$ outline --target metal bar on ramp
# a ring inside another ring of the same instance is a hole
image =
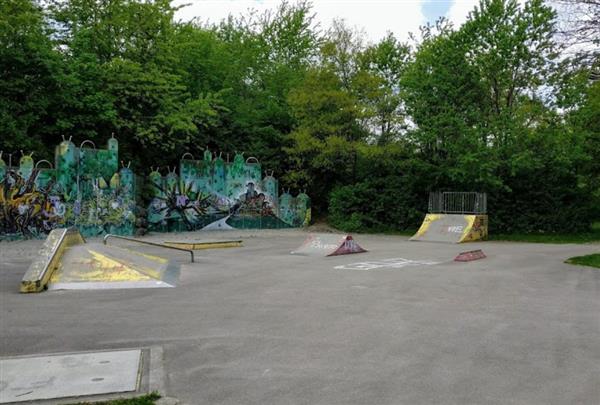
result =
[[[133,242],[139,243],[162,248],[183,251],[190,253],[191,257],[191,262],[194,263],[194,251],[189,249],[182,248],[163,244],[140,240],[138,239],[126,237],[118,235],[110,234],[106,234],[103,239],[103,242],[106,246],[108,238],[115,238],[128,241]]]

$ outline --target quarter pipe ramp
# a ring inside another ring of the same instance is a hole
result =
[[[410,240],[415,241],[427,241],[453,243],[460,243],[486,239],[488,232],[488,219],[487,215],[438,214],[427,214],[420,228],[417,232]]]

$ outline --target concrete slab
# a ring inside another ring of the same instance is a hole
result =
[[[6,359],[0,360],[0,403],[20,402],[47,399],[53,399],[135,391],[138,383],[141,350],[125,350],[85,353],[79,353]]]

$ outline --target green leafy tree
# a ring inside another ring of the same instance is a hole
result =
[[[487,129],[481,130],[481,125],[487,126],[483,119],[489,115],[490,104],[484,87],[481,82],[478,70],[468,62],[467,55],[468,50],[461,33],[452,31],[442,20],[436,32],[428,28],[424,35],[424,41],[419,45],[413,61],[403,75],[401,81],[402,93],[408,113],[417,127],[408,134],[409,139],[417,145],[420,158],[432,165],[432,169],[437,173],[437,180],[429,186],[433,190],[445,187],[455,187],[468,184],[481,186],[496,182],[494,178],[494,171],[497,160],[493,158],[493,151],[487,148]]]
[[[23,150],[35,151],[38,158],[50,156],[44,146],[53,135],[46,130],[46,123],[51,120],[46,111],[54,104],[53,95],[61,92],[61,60],[54,48],[50,38],[51,32],[44,19],[43,10],[30,0],[5,0],[0,3],[0,135],[0,149],[8,153]]]
[[[406,128],[406,115],[401,95],[400,80],[410,60],[410,49],[408,45],[399,43],[392,34],[388,35],[378,43],[368,47],[358,55],[359,71],[356,76],[353,84],[357,91],[362,104],[370,111],[366,125],[374,136],[378,144],[385,145],[398,140]]]
[[[359,112],[356,99],[344,89],[339,77],[328,69],[316,69],[309,72],[303,84],[289,93],[289,103],[299,124],[289,136],[290,146],[285,149],[291,170],[285,178],[289,185],[299,188],[305,188],[316,191],[315,207],[325,209],[328,194],[333,184],[344,184],[354,179],[354,167],[356,163],[355,143],[364,137],[364,133],[358,122]]]

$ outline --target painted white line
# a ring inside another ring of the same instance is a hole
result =
[[[376,261],[367,261],[335,266],[334,269],[341,270],[357,270],[366,271],[376,269],[397,269],[409,266],[418,266],[439,264],[439,262],[424,260],[413,260],[401,258],[392,258],[388,259],[384,259]]]

